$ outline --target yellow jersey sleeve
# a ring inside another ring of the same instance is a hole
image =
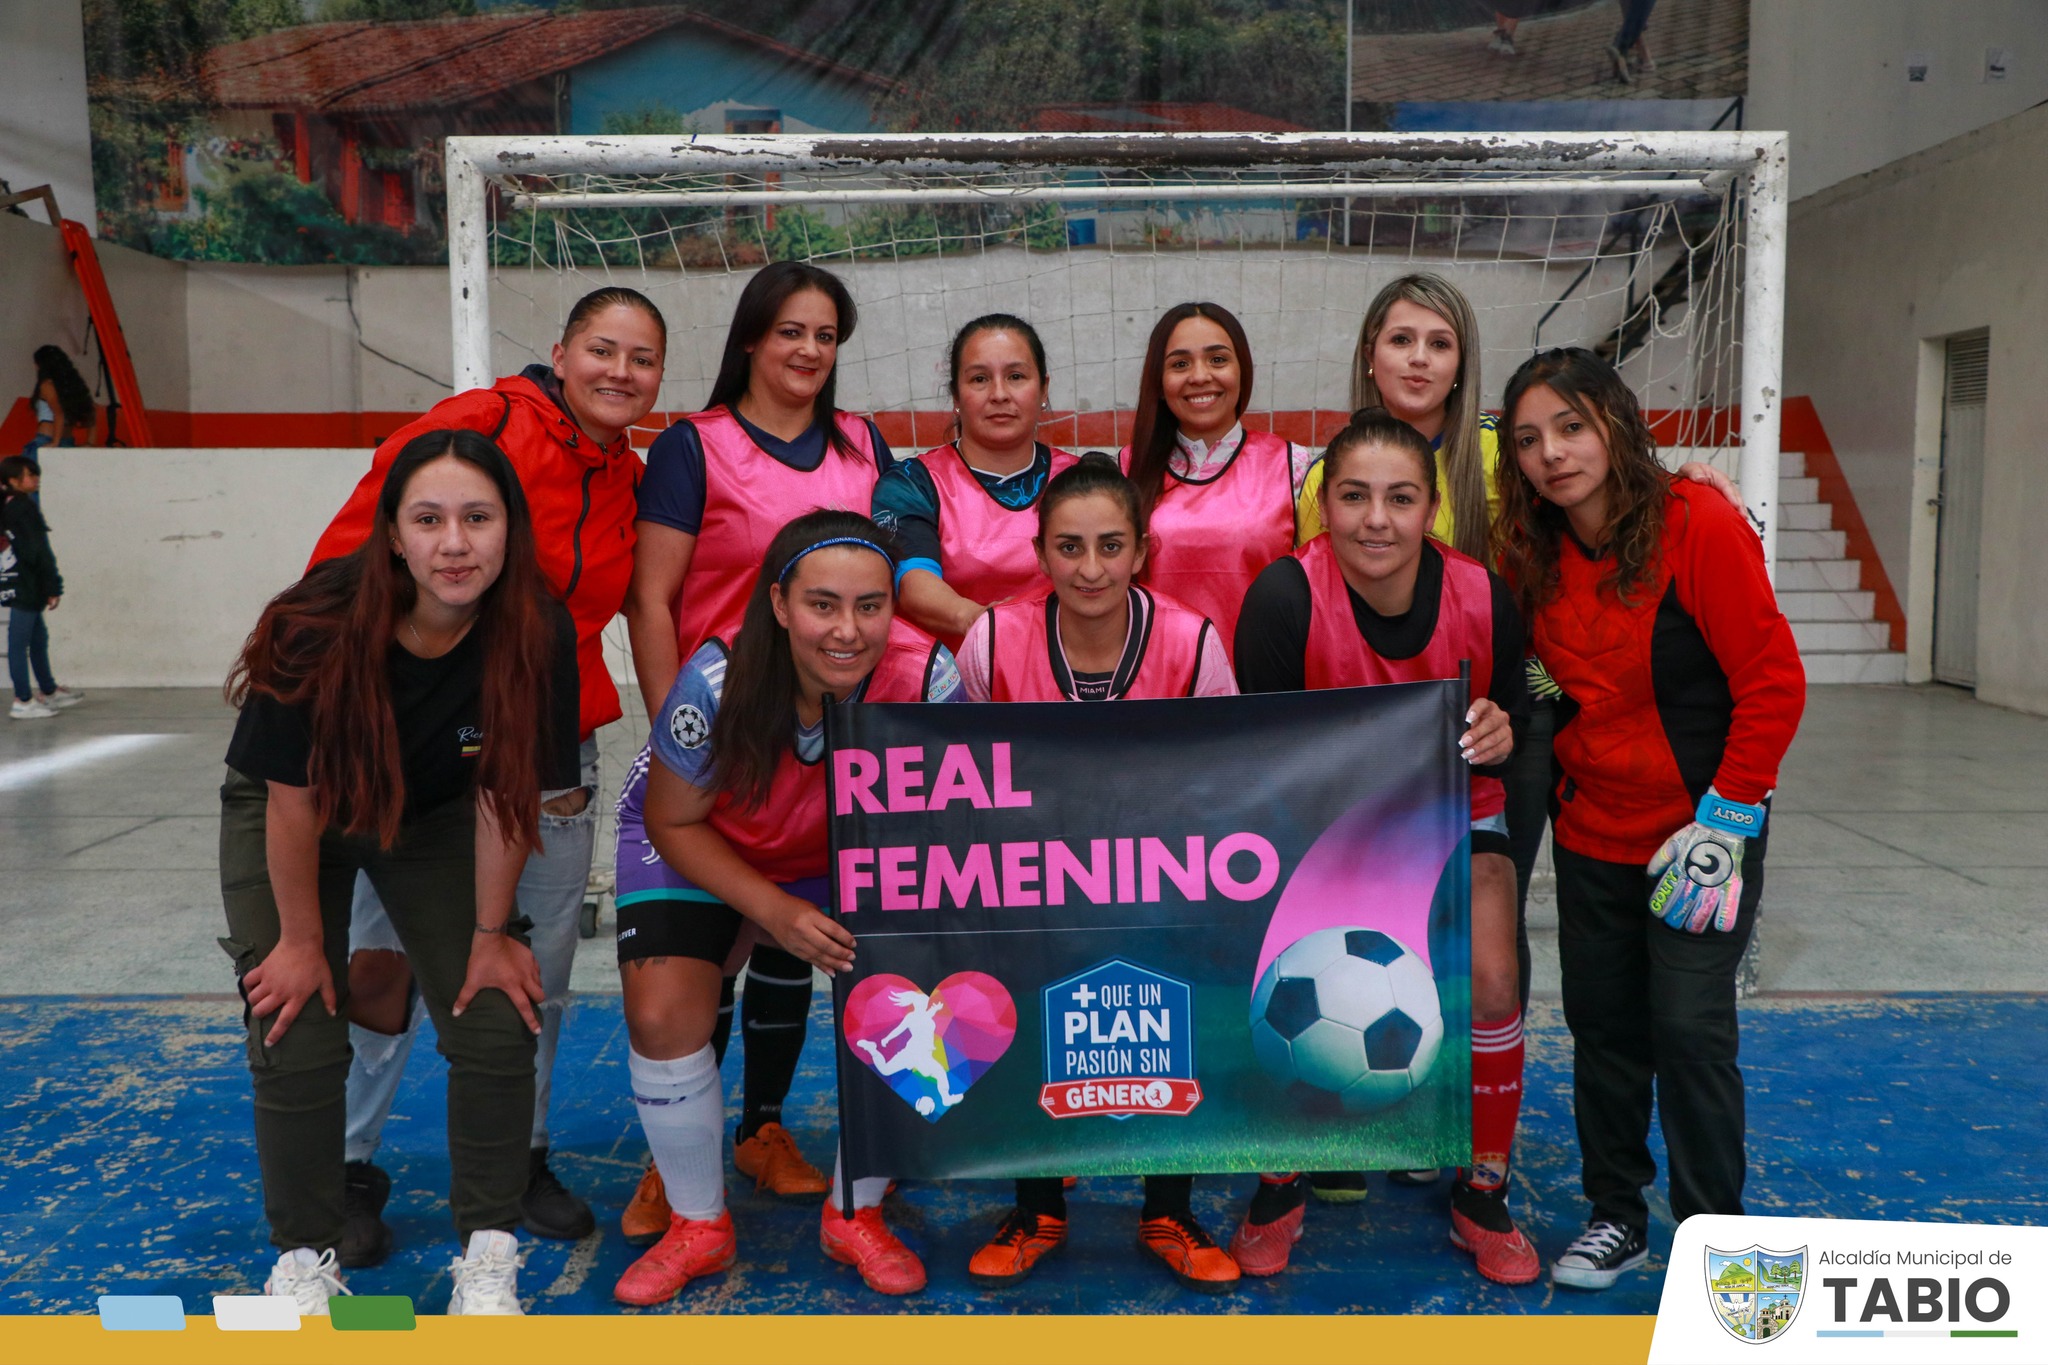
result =
[[[1319,458],[1309,469],[1296,505],[1297,545],[1305,544],[1325,530],[1320,510],[1320,492],[1323,480],[1323,462]],[[1500,457],[1497,419],[1493,414],[1483,413],[1480,420],[1479,442],[1489,521],[1497,510],[1498,496],[1495,473]],[[1439,510],[1430,533],[1445,544],[1451,543],[1454,530],[1454,509],[1447,495],[1439,502]]]

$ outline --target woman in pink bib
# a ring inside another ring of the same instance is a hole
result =
[[[773,938],[806,972],[850,967],[854,937],[820,909],[828,894],[825,710],[829,703],[950,701],[958,694],[958,672],[944,648],[895,618],[892,550],[885,533],[856,512],[820,511],[797,517],[773,537],[735,641],[709,640],[694,652],[660,706],[649,750],[638,760],[645,805],[621,806],[621,904],[650,910],[619,932],[630,1080],[640,1122],[657,1161],[672,1209],[659,1240],[620,1277],[614,1297],[637,1307],[666,1302],[694,1279],[729,1269],[738,1252],[723,1186],[724,1113],[716,1043],[723,985],[748,934]],[[847,1201],[834,1194],[821,1211],[820,1245],[833,1260],[855,1266],[869,1287],[886,1294],[913,1294],[926,1284],[923,1264],[885,1224],[880,1207],[888,1179],[854,1179]]]
[[[1074,463],[1075,456],[1040,443],[1035,436],[1049,393],[1044,346],[1031,324],[1008,314],[990,314],[969,322],[955,336],[949,354],[949,391],[955,406],[957,439],[892,467],[874,486],[874,519],[897,536],[902,550],[897,581],[903,615],[954,648],[986,608],[1037,588],[1033,509],[1052,475]]]
[[[891,454],[870,421],[839,412],[835,402],[837,350],[854,332],[858,312],[842,281],[823,269],[793,261],[763,267],[741,292],[706,409],[673,425],[653,442],[638,496],[633,573],[625,607],[636,676],[651,716],[673,685],[683,662],[708,640],[734,638],[771,540],[792,517],[815,508],[861,511]],[[745,1100],[734,1157],[737,1168],[780,1196],[813,1197],[826,1189],[825,1178],[801,1153],[779,1119],[804,1041],[812,988],[810,969],[771,943],[763,943],[750,959],[742,1014],[746,1047]],[[660,1174],[652,1163],[620,1222],[627,1241],[645,1246],[665,1234],[669,1216]],[[619,897],[621,940],[642,919],[667,913],[664,905],[630,903]],[[620,801],[637,812],[644,797],[645,767],[637,764]],[[716,1046],[721,1059],[734,1005],[728,980]],[[620,867],[620,887],[635,869]]]
[[[1215,627],[1203,614],[1132,582],[1148,560],[1146,521],[1137,489],[1108,456],[1093,452],[1050,480],[1038,505],[1037,562],[1052,590],[992,607],[969,628],[959,661],[963,694],[971,701],[1088,701],[1234,695],[1238,691]],[[1203,1230],[1192,1211],[1190,1175],[1147,1176],[1138,1239],[1184,1286],[1202,1292],[1228,1292],[1241,1276],[1234,1259]],[[970,1279],[987,1288],[1004,1288],[1026,1278],[1042,1258],[1067,1240],[1067,1208],[1060,1177],[1016,1180],[1016,1201],[993,1237],[969,1262]]]
[[[1268,431],[1248,431],[1242,420],[1252,393],[1254,369],[1250,346],[1239,319],[1218,304],[1196,302],[1178,304],[1161,316],[1151,335],[1141,376],[1132,440],[1121,457],[1146,506],[1155,547],[1146,562],[1144,582],[1212,619],[1230,649],[1244,595],[1260,571],[1297,545],[1297,497],[1317,453]]]
[[[1472,697],[1460,753],[1471,767],[1472,1164],[1458,1172],[1451,1199],[1451,1242],[1475,1254],[1480,1273],[1500,1283],[1527,1284],[1540,1274],[1541,1261],[1508,1212],[1507,1185],[1520,1097],[1524,1054],[1516,946],[1516,897],[1501,783],[1528,700],[1520,663],[1524,636],[1520,617],[1506,585],[1481,564],[1426,534],[1441,502],[1435,453],[1420,432],[1380,407],[1356,412],[1322,459],[1321,520],[1328,530],[1262,572],[1246,597],[1237,632],[1235,665],[1246,692],[1292,691],[1458,678],[1462,661],[1470,661]],[[1307,1181],[1297,1176],[1265,1176],[1230,1247],[1246,1274],[1269,1275],[1284,1269],[1301,1230]]]

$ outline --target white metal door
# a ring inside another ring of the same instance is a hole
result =
[[[1947,344],[1941,451],[1933,667],[1936,680],[1973,688],[1977,678],[1978,604],[1985,418],[1988,381],[1988,334],[1951,339]]]

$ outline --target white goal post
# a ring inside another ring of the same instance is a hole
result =
[[[1086,333],[1097,326],[1142,334],[1166,299],[1103,311],[1092,294],[1095,266],[1134,271],[1227,265],[1242,296],[1302,290],[1276,262],[1423,268],[1518,267],[1525,281],[1490,304],[1490,393],[1531,348],[1606,337],[1618,365],[1664,346],[1665,360],[1635,359],[1630,381],[1671,408],[1739,413],[1739,483],[1775,565],[1787,194],[1787,136],[1776,132],[1692,132],[1452,134],[666,135],[449,138],[445,146],[455,389],[489,385],[506,357],[544,357],[546,337],[515,337],[493,318],[493,295],[513,288],[537,319],[557,305],[511,275],[554,272],[595,285],[661,278],[677,289],[703,273],[737,276],[806,231],[795,255],[855,271],[931,271],[964,253],[1015,252],[1025,274],[993,272],[1027,294],[1040,265],[1082,273],[1033,299],[1041,314],[1090,308],[1074,331],[1076,411],[1128,404],[1129,381],[1096,391],[1081,370],[1134,367],[1127,342],[1098,355]],[[1350,347],[1365,298],[1308,303],[1332,316],[1295,325],[1276,355],[1295,364],[1296,408],[1347,409]],[[936,306],[902,288],[889,354],[891,403],[929,396],[933,336],[911,334],[918,317],[957,326],[943,291],[1003,306],[986,268],[972,285],[940,283]],[[1680,448],[1737,445],[1733,427],[1689,420]],[[676,395],[678,411],[701,402],[702,391]],[[852,280],[867,332],[868,299]],[[880,351],[860,362],[881,375]]]

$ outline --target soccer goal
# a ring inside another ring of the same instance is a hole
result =
[[[653,297],[671,324],[671,347],[657,421],[703,405],[739,288],[764,261],[801,258],[839,272],[859,304],[859,326],[839,358],[839,405],[874,414],[891,445],[915,450],[947,439],[944,355],[955,328],[983,312],[1013,312],[1033,322],[1047,342],[1053,408],[1042,438],[1072,448],[1113,448],[1127,438],[1147,336],[1160,311],[1182,300],[1213,300],[1238,313],[1251,339],[1256,379],[1247,421],[1311,444],[1328,439],[1348,414],[1352,354],[1365,306],[1385,282],[1414,270],[1443,274],[1469,297],[1479,318],[1482,404],[1496,408],[1507,377],[1534,349],[1583,344],[1615,361],[1652,414],[1666,460],[1707,459],[1736,474],[1774,562],[1786,206],[1786,137],[1764,132],[1541,134],[642,136],[448,139],[447,172],[455,386],[467,389],[547,355],[570,303],[599,284],[629,284]]]

